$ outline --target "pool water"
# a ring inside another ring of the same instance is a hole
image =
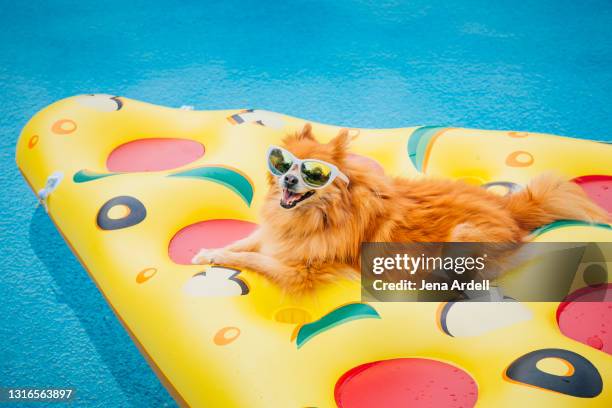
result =
[[[257,108],[277,111],[321,122],[358,127],[398,127],[428,124],[547,132],[601,140],[612,140],[612,3],[606,0],[587,1],[543,0],[537,2],[495,1],[291,1],[104,1],[56,1],[0,2],[0,142],[0,230],[2,269],[0,276],[0,386],[72,386],[78,390],[74,407],[174,406],[174,402],[156,378],[98,292],[33,197],[14,165],[14,147],[21,128],[36,111],[62,97],[83,93],[109,93],[169,106],[193,105],[196,109]]]

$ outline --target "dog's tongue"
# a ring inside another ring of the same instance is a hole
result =
[[[283,189],[283,194],[282,201],[286,204],[290,205],[291,204],[302,196],[302,194],[292,192],[287,189]]]

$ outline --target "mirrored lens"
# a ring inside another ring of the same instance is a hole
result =
[[[275,148],[271,150],[269,154],[268,161],[269,167],[271,172],[277,175],[281,175],[286,173],[291,167],[293,163],[291,156],[286,152],[280,149]]]
[[[319,162],[311,161],[304,161],[301,166],[301,172],[304,182],[309,185],[313,187],[321,187],[325,185],[329,182],[332,172],[331,168],[323,163]]]

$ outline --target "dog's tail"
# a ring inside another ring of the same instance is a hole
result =
[[[608,213],[590,200],[578,185],[551,173],[545,173],[535,178],[522,190],[507,196],[506,207],[511,213],[521,229],[529,232],[541,226],[559,220],[579,220],[591,223],[610,223],[612,219]]]

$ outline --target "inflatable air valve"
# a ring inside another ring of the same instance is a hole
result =
[[[38,191],[37,195],[40,204],[42,204],[46,212],[48,212],[48,206],[47,202],[48,198],[53,191],[58,187],[63,178],[63,172],[59,171],[55,172],[48,177],[46,182],[44,188]]]

